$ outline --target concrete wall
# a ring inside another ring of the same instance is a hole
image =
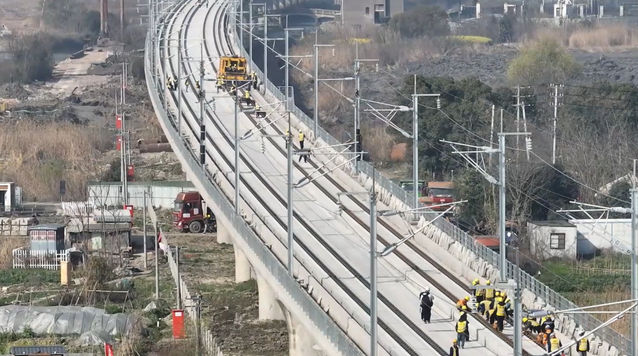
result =
[[[380,15],[383,17],[390,17],[394,15],[402,13],[404,10],[404,5],[403,0],[351,0],[342,2],[342,23],[349,26],[358,26],[373,25],[375,17],[375,6],[383,6],[385,11]]]
[[[168,209],[173,207],[175,198],[179,192],[195,190],[194,186],[191,182],[181,181],[176,182],[162,181],[156,182],[132,182],[128,184],[129,202],[135,207],[139,207],[143,206],[143,199],[144,191],[148,192],[153,206],[160,208]],[[89,203],[101,206],[105,205],[110,206],[121,206],[122,197],[121,196],[121,187],[120,183],[103,182],[90,182],[87,191]]]
[[[536,257],[544,260],[553,257],[576,259],[578,242],[577,231],[575,226],[568,227],[562,226],[546,226],[529,223],[527,225],[528,236],[530,241],[530,249],[532,254]],[[565,240],[564,249],[557,248],[553,248],[550,242],[552,234],[564,234]]]
[[[598,220],[583,219],[569,221],[574,224],[582,238],[588,240],[595,248],[602,249],[613,249],[615,252],[630,253],[631,239],[631,219],[616,219]]]

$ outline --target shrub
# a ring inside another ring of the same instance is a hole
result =
[[[474,44],[483,44],[485,45],[492,44],[492,40],[490,38],[481,36],[461,35],[457,36],[449,36],[448,38],[456,41]]]
[[[51,44],[47,36],[40,33],[35,34],[21,35],[11,37],[7,44],[7,48],[12,58],[15,80],[26,83],[30,83],[36,81],[46,81],[52,77],[54,65],[53,54]]]
[[[520,55],[510,63],[508,70],[508,78],[513,84],[532,85],[564,82],[568,79],[576,77],[581,73],[582,68],[568,52],[553,38],[545,37],[530,46],[523,49]]]
[[[410,11],[393,16],[389,23],[390,28],[400,33],[403,37],[408,38],[431,36],[432,37],[449,35],[448,14],[442,9],[435,6],[419,6]]]

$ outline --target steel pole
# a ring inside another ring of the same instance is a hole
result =
[[[557,124],[557,120],[558,98],[558,85],[554,85],[554,113],[552,133],[553,138],[552,147],[552,164],[556,164],[556,150],[557,140],[556,136]]]
[[[319,98],[319,77],[318,79],[319,73],[319,48],[315,42],[314,51],[314,108],[313,112],[314,130],[315,136],[317,135],[318,125],[318,120],[319,116],[318,114],[319,110],[318,106]]]
[[[267,12],[265,9],[264,14],[264,50],[263,57],[264,55],[263,62],[263,84],[264,94],[265,94],[268,81],[268,47],[267,43],[268,35],[268,21]]]
[[[238,103],[238,98],[235,94],[234,121],[235,119],[234,129],[235,141],[234,139],[235,157],[235,177],[234,175],[235,193],[234,197],[235,201],[235,213],[240,214],[240,170],[239,137],[239,133],[238,110],[239,112]]]
[[[638,198],[637,194],[638,190],[636,189],[634,183],[634,187],[631,191],[631,199],[632,209],[631,224],[632,252],[631,271],[632,275],[631,282],[631,298],[635,301],[638,297],[638,271],[637,245],[638,243],[636,234],[637,224],[637,218],[636,214],[638,205]],[[638,313],[634,312],[631,319],[631,339],[632,355],[636,355],[638,351]]]
[[[177,80],[178,110],[177,114],[178,118],[178,124],[177,122],[179,138],[181,138],[181,128],[182,110],[181,112],[182,104],[182,89],[181,91],[182,73],[181,71],[182,67],[182,58],[181,29],[178,42],[178,76]]]
[[[252,61],[253,37],[253,27],[252,23],[253,19],[253,5],[252,0],[250,0],[249,5],[249,57]]]
[[[204,88],[204,63],[203,58],[200,63],[200,90],[195,94],[199,97],[200,107],[200,164],[204,167],[205,163],[206,151],[205,146],[206,140],[205,117]],[[203,55],[203,49],[200,44],[200,54]]]
[[[515,276],[516,280],[515,279],[516,285],[514,293],[514,356],[522,356],[522,312],[520,281],[520,260],[519,251],[520,250],[516,249],[516,264],[518,268]]]
[[[177,287],[176,304],[176,309],[180,310],[181,308],[182,310],[182,299],[181,301],[182,295],[181,288],[180,267],[180,250],[178,246],[176,246],[175,257],[177,277],[176,283]]]
[[[288,113],[289,109],[289,32],[287,28],[285,30],[285,109]]]
[[[155,295],[157,300],[159,300],[160,296],[159,287],[159,268],[158,247],[159,243],[158,234],[159,229],[158,227],[157,220],[154,224],[155,240],[155,244],[154,242],[155,248],[155,291],[156,291]]]
[[[288,134],[286,139],[287,141],[287,167],[288,189],[287,200],[288,208],[287,212],[288,230],[288,271],[290,276],[294,278],[293,269],[293,262],[294,254],[293,250],[294,246],[293,219],[293,162],[292,137],[290,117],[290,112],[288,112]]]
[[[507,260],[506,257],[507,253],[506,248],[506,201],[505,152],[505,135],[501,134],[499,136],[499,231],[500,229],[499,238],[499,271],[500,281],[504,283],[507,282],[506,275],[506,264]]]
[[[144,260],[144,270],[146,271],[148,267],[147,248],[147,219],[146,221],[147,215],[147,191],[144,191],[143,202],[143,238]]]
[[[244,40],[243,35],[244,31],[243,26],[243,4],[244,0],[239,0],[240,2],[240,15],[239,13],[240,21],[240,46],[241,50],[244,50]]]
[[[357,58],[355,61],[355,90],[357,94],[355,99],[354,120],[354,134],[355,150],[355,154],[357,157],[354,161],[355,172],[358,172],[359,165],[358,161],[359,161],[359,135],[360,127],[359,129],[360,106],[360,77],[359,72],[360,68],[360,64],[358,60],[358,45],[357,48]]]
[[[419,180],[418,165],[419,152],[418,147],[418,97],[415,92],[413,95],[413,135],[413,200],[414,198],[413,204],[415,209],[419,207],[419,197],[418,184]]]
[[[375,174],[373,169],[373,181],[372,192],[370,198],[370,227],[370,271],[371,275],[370,280],[370,329],[370,356],[377,356],[377,285],[378,281],[377,274],[377,198],[375,184]]]

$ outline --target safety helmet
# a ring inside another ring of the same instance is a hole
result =
[[[453,339],[452,341],[453,343],[457,343],[457,339]]]
[[[491,281],[489,280],[487,280],[486,283],[486,285],[491,285]]]
[[[475,279],[473,282],[473,285],[478,285],[480,283],[479,279]]]
[[[471,300],[470,299],[469,295],[468,297],[467,295],[464,299],[467,301]]]
[[[425,292],[430,292],[430,288],[428,287],[426,287],[425,290]]]
[[[498,291],[496,291],[495,294],[495,296],[498,296],[496,297],[500,296],[500,292]]]
[[[465,306],[462,306],[462,310],[464,310],[464,311],[468,309],[467,306],[463,305]]]
[[[524,323],[528,321],[528,319],[529,318],[525,317],[522,319],[523,323]]]

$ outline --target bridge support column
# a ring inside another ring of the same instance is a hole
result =
[[[297,319],[286,310],[285,313],[285,317],[289,334],[289,356],[306,356],[310,355],[315,356],[323,356],[324,354],[319,347],[313,337]]]
[[[259,300],[259,320],[285,320],[284,314],[282,308],[277,299],[277,295],[275,291],[267,283],[263,278],[257,275],[257,280]]]
[[[223,225],[218,221],[217,222],[217,242],[220,244],[232,244],[232,239],[229,232],[225,226]]]
[[[236,283],[241,283],[253,279],[251,271],[252,271],[252,267],[251,267],[250,263],[244,253],[236,245],[234,246],[235,260],[235,275]]]

